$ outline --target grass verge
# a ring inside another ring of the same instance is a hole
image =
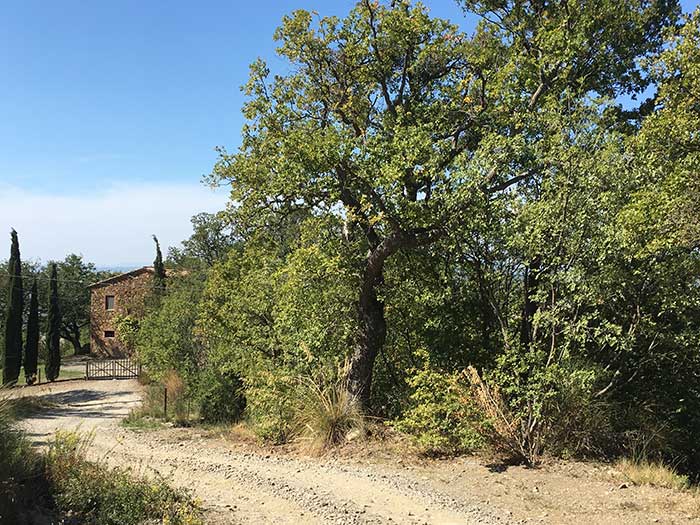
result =
[[[16,426],[16,419],[23,410],[37,410],[37,406],[25,398],[10,399],[0,390],[0,523],[16,524],[53,523],[100,525],[135,525],[143,523],[166,523],[172,525],[203,525],[199,504],[185,491],[173,488],[163,478],[150,479],[127,468],[111,468],[102,462],[88,461],[84,455],[91,441],[74,433],[58,433],[45,453],[40,453],[31,447],[24,435]]]
[[[61,367],[57,380],[76,379],[80,379],[85,377],[84,371],[70,370]],[[22,369],[18,378],[17,383],[18,386],[22,386],[26,385],[26,380],[24,372],[24,369]],[[41,383],[34,383],[37,384],[44,384],[48,383],[45,378],[44,365],[40,363],[39,367],[41,371]],[[0,375],[2,372],[2,368],[0,368]]]
[[[149,479],[136,475],[129,469],[108,467],[102,463],[85,460],[85,454],[91,443],[89,438],[72,433],[58,432],[46,456],[46,472],[51,486],[53,499],[63,517],[68,515],[78,523],[91,523],[109,525],[136,525],[150,520],[175,525],[200,525],[202,522],[198,505],[187,492],[172,488],[163,478]]]

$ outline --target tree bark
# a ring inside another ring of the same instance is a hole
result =
[[[365,274],[357,306],[359,324],[360,324],[357,343],[349,362],[348,381],[348,389],[364,409],[369,407],[373,369],[376,358],[383,346],[386,338],[386,325],[384,303],[377,297],[377,289],[383,279],[383,272],[376,276]]]
[[[66,340],[70,342],[73,346],[75,355],[80,355],[82,352],[82,346],[80,340],[80,327],[72,327],[70,328],[65,328],[61,330],[61,337]]]
[[[382,348],[386,339],[386,324],[384,303],[379,299],[377,292],[383,281],[383,272],[385,261],[401,248],[412,247],[419,243],[417,237],[403,232],[395,232],[384,240],[368,254],[358,300],[357,307],[359,330],[357,341],[349,361],[348,380],[348,390],[358,401],[364,409],[368,409],[370,400],[372,377],[375,360]]]

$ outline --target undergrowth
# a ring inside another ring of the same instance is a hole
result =
[[[40,453],[34,449],[16,424],[17,418],[42,406],[41,400],[11,399],[0,391],[0,523],[18,525],[41,523],[100,525],[132,525],[153,522],[175,525],[203,525],[199,506],[187,492],[173,488],[162,478],[149,479],[124,468],[110,468],[102,462],[87,461],[85,454],[91,441],[74,433],[59,432],[50,444],[47,453]]]
[[[53,498],[62,515],[69,516],[78,523],[108,525],[135,525],[151,520],[174,525],[198,525],[203,523],[198,506],[185,491],[171,488],[163,478],[148,479],[125,468],[111,468],[100,462],[89,461],[84,458],[92,440],[74,433],[57,432],[46,456],[46,473],[52,489]]]

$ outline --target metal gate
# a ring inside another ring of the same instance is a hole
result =
[[[140,365],[131,359],[111,359],[107,360],[86,361],[86,379],[128,379],[137,378],[140,374]]]

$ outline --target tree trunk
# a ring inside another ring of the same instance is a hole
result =
[[[364,272],[357,306],[359,326],[359,331],[355,348],[349,362],[348,379],[348,390],[359,402],[364,409],[368,409],[371,391],[372,375],[375,361],[385,342],[386,336],[386,325],[384,305],[377,295],[378,288],[383,282],[384,262],[401,248],[415,245],[415,237],[410,237],[398,231],[380,242],[368,255]]]
[[[370,396],[373,370],[375,361],[385,342],[386,336],[386,322],[383,302],[377,296],[377,286],[381,284],[382,273],[377,278],[365,276],[358,303],[358,317],[360,325],[357,343],[349,362],[348,381],[348,388],[350,392],[360,403],[363,408],[368,408]]]
[[[79,338],[75,338],[71,337],[72,338],[68,338],[69,342],[73,345],[74,349],[74,354],[79,356],[82,352],[82,346]]]
[[[82,352],[82,348],[80,334],[80,328],[76,326],[71,326],[65,328],[61,330],[61,337],[66,340],[70,342],[73,346],[75,355],[80,355]]]

